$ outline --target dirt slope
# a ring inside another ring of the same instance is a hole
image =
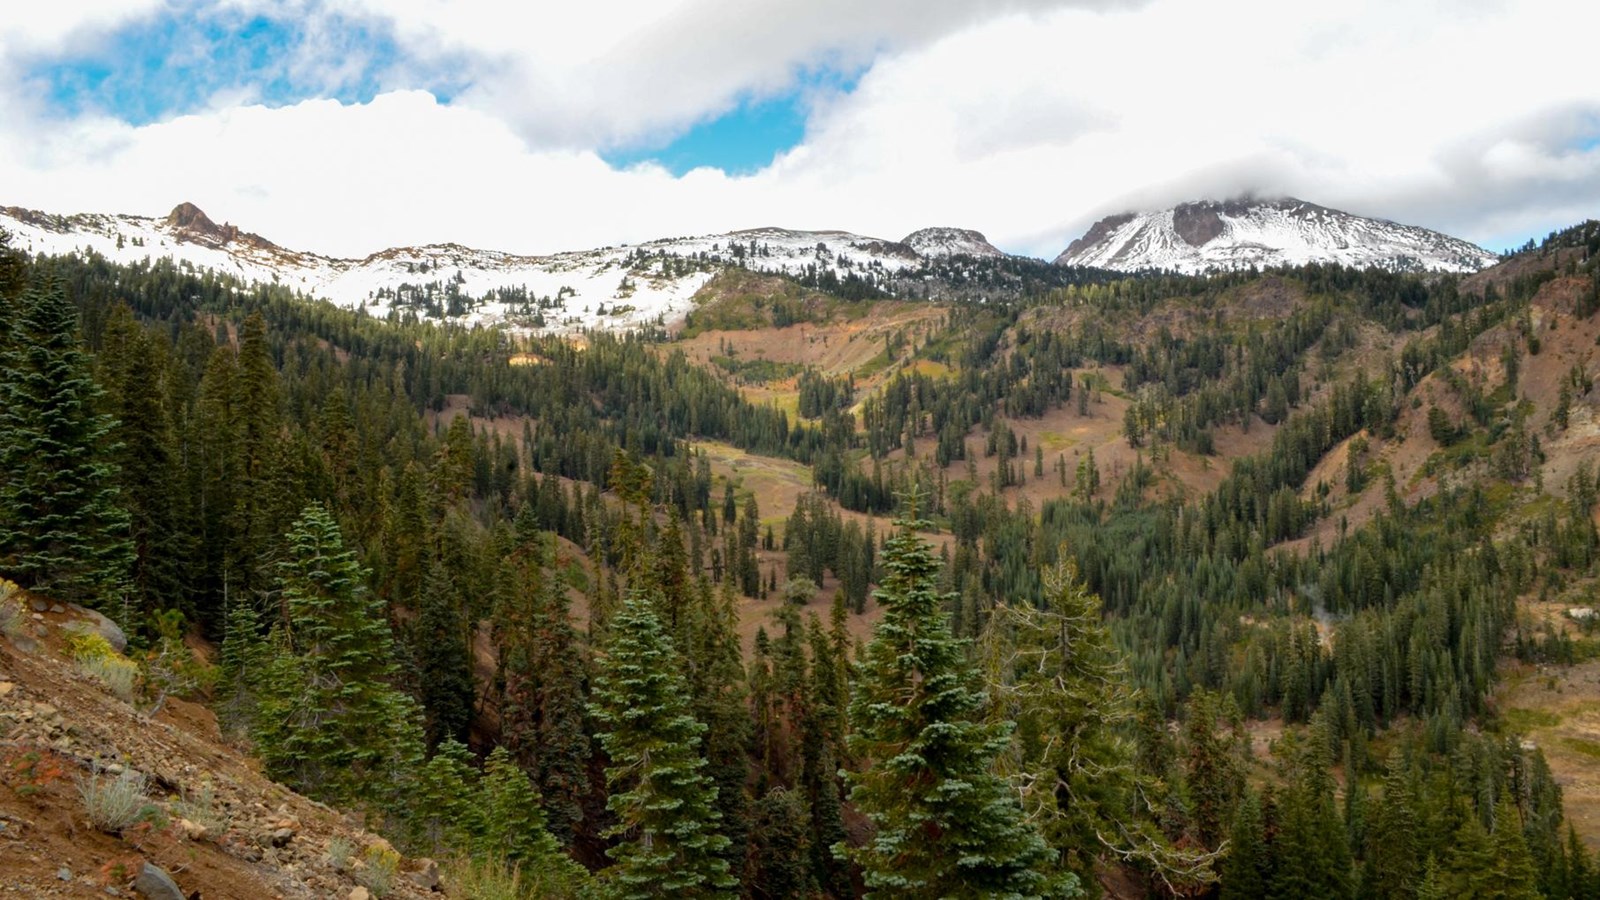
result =
[[[381,872],[360,862],[369,847],[374,859],[394,852],[383,838],[360,829],[353,818],[294,793],[260,774],[254,762],[222,738],[214,715],[203,706],[170,699],[152,718],[114,695],[103,682],[80,671],[64,654],[66,629],[91,625],[83,614],[34,600],[0,640],[0,895],[28,897],[152,896],[133,890],[130,883],[146,862],[164,869],[186,897],[207,900],[266,900],[270,898],[359,898],[366,889],[354,875],[376,883]],[[147,778],[147,821],[112,835],[91,825],[79,785],[95,783],[105,787],[125,770]],[[423,889],[426,865],[401,860],[384,897],[393,898],[440,896]],[[337,838],[352,849],[356,862],[340,872],[329,858],[329,843]]]

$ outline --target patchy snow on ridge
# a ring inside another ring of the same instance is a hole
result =
[[[1102,219],[1057,258],[1056,264],[1100,267],[1119,271],[1166,270],[1195,274],[1209,271],[1329,263],[1360,268],[1375,267],[1396,271],[1475,272],[1497,261],[1497,255],[1467,242],[1428,229],[1358,216],[1292,199],[1188,203],[1155,212],[1123,214]]]
[[[1007,255],[990,244],[982,233],[973,230],[944,227],[932,227],[915,231],[901,241],[921,256],[933,258],[963,255],[978,258],[999,258]]]
[[[0,227],[12,233],[12,246],[31,254],[57,255],[92,251],[118,263],[130,264],[170,258],[175,264],[232,276],[244,282],[275,284],[379,317],[401,312],[471,324],[505,324],[533,331],[570,332],[588,328],[626,330],[678,321],[693,308],[693,297],[719,270],[732,266],[802,278],[830,273],[841,280],[853,275],[881,283],[897,275],[924,270],[929,260],[907,244],[836,231],[811,232],[766,228],[540,256],[471,249],[454,243],[389,249],[361,259],[340,259],[286,249],[229,225],[219,226],[187,202],[164,218],[92,214],[62,216],[0,206]],[[978,255],[970,241],[962,251]],[[977,234],[940,229],[957,235]]]

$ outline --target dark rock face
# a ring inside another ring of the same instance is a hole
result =
[[[1107,238],[1114,230],[1130,221],[1136,216],[1132,213],[1126,213],[1106,217],[1096,222],[1085,235],[1073,241],[1056,260],[1060,262],[1074,255],[1085,248],[1096,245]]]
[[[229,224],[218,225],[193,203],[183,202],[173,209],[166,218],[166,224],[176,232],[181,239],[195,243],[220,248],[233,242],[261,249],[278,249],[275,245],[256,234],[242,231],[236,226]]]
[[[1191,246],[1201,247],[1218,237],[1223,232],[1223,223],[1215,205],[1208,203],[1192,203],[1179,205],[1173,210],[1174,229],[1180,238]]]

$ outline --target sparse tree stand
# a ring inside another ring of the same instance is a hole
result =
[[[133,556],[129,520],[105,446],[114,421],[95,412],[102,392],[92,377],[88,357],[79,344],[77,315],[58,284],[35,285],[21,293],[15,325],[0,332],[0,567],[23,585],[56,598],[98,607],[130,627],[128,611],[123,608]],[[11,326],[12,302],[6,301],[0,310]]]
[[[916,518],[914,497],[910,513],[884,548],[885,582],[875,597],[886,610],[864,655],[848,715],[853,728],[847,744],[854,758],[872,761],[863,771],[848,774],[851,801],[875,826],[875,834],[861,847],[836,846],[861,866],[869,898],[979,898],[1058,896],[1076,894],[1075,880],[1053,885],[1044,873],[1054,854],[1027,820],[1003,779],[992,771],[996,758],[1008,744],[1010,727],[983,721],[984,695],[976,672],[943,612],[949,598],[936,590],[939,560],[914,530],[927,525]]]
[[[735,897],[737,884],[721,854],[729,839],[720,833],[720,815],[715,804],[717,791],[699,751],[704,726],[691,715],[682,664],[648,598],[630,594],[610,624],[609,640],[597,667],[591,711],[601,729],[600,740],[612,764],[605,771],[610,794],[607,805],[618,821],[606,834],[622,841],[607,852],[617,864],[608,873],[619,897],[633,899]]]

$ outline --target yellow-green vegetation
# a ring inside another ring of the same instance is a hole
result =
[[[796,363],[777,362],[761,358],[744,359],[730,355],[720,355],[711,357],[711,362],[720,369],[732,376],[742,384],[758,384],[794,378],[806,367]]]
[[[934,378],[948,378],[954,373],[954,369],[945,363],[928,359],[918,359],[907,368],[911,372]]]
[[[118,654],[104,637],[96,632],[80,629],[69,629],[66,633],[65,641],[68,653],[80,670],[103,682],[117,697],[127,702],[132,702],[135,696],[140,676],[140,668],[138,664]]]
[[[1562,743],[1572,750],[1592,759],[1600,761],[1600,741],[1583,738],[1567,736],[1562,738]]]
[[[854,373],[858,378],[865,379],[870,378],[882,372],[892,365],[894,360],[886,350],[879,353],[855,369]]]
[[[68,655],[75,661],[80,663],[90,660],[118,656],[104,636],[94,631],[78,628],[67,630],[65,640]]]
[[[746,330],[806,323],[820,323],[861,318],[871,310],[872,301],[850,301],[822,292],[806,288],[786,278],[742,270],[728,270],[714,277],[695,295],[696,308],[687,315],[681,337],[688,338],[710,330]]]
[[[15,583],[5,579],[0,579],[0,635],[10,638],[19,633],[22,626],[23,618],[20,589]]]
[[[374,897],[381,898],[387,895],[392,889],[399,871],[400,855],[391,848],[375,844],[367,847],[362,854],[361,859],[362,864],[356,876],[358,881],[369,890]]]
[[[1507,730],[1514,733],[1523,734],[1534,728],[1552,727],[1560,724],[1561,716],[1548,710],[1518,708],[1505,710],[1502,719]]]

